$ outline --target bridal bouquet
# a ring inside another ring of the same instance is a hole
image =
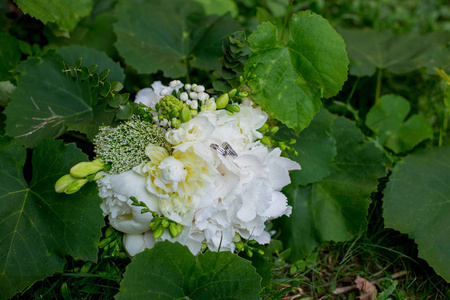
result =
[[[291,213],[291,208],[281,190],[286,185],[290,183],[289,171],[301,169],[299,164],[282,156],[280,148],[269,149],[263,133],[277,128],[267,126],[268,115],[252,102],[245,93],[234,90],[217,98],[210,96],[202,85],[190,84],[183,85],[180,81],[171,81],[168,87],[156,82],[137,93],[135,103],[139,104],[136,115],[114,127],[102,126],[94,141],[96,157],[95,161],[80,163],[72,168],[70,174],[64,176],[54,185],[57,192],[74,193],[88,181],[96,180],[103,203],[101,207],[111,226],[124,233],[123,245],[131,257],[162,240],[177,241],[187,246],[194,255],[207,248],[213,251],[244,251],[244,239],[262,244],[270,243],[270,234],[265,229],[265,222]]]

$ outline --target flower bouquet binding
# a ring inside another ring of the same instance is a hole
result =
[[[166,87],[159,81],[137,93],[135,101],[138,105],[136,112],[129,120],[123,121],[114,127],[108,126],[101,127],[94,141],[96,157],[94,161],[77,164],[55,184],[56,192],[75,193],[88,181],[96,180],[102,200],[101,207],[111,226],[123,233],[123,245],[128,254],[133,256],[147,248],[151,248],[157,241],[168,240],[186,245],[194,255],[207,248],[213,251],[245,251],[251,257],[253,248],[247,246],[247,241],[265,244],[270,242],[270,233],[265,230],[265,222],[291,213],[291,208],[280,189],[290,183],[289,170],[300,170],[299,164],[281,155],[283,150],[292,148],[284,143],[270,150],[266,136],[272,134],[279,128],[268,125],[269,116],[251,101],[247,93],[233,90],[218,97],[211,97],[202,85],[183,84],[175,79]]]

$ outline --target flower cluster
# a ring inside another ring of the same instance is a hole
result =
[[[270,234],[264,229],[266,221],[291,213],[291,209],[280,189],[290,183],[288,171],[301,169],[298,164],[282,156],[280,148],[270,149],[259,141],[264,137],[259,130],[266,122],[269,116],[245,97],[238,103],[232,103],[229,96],[216,98],[211,97],[201,85],[184,85],[178,81],[172,81],[168,87],[157,82],[137,94],[135,101],[146,107],[153,124],[149,125],[145,118],[137,117],[132,120],[132,129],[103,129],[96,141],[97,157],[105,163],[110,163],[112,172],[104,172],[104,176],[97,181],[100,195],[103,200],[102,209],[113,227],[124,233],[123,243],[128,253],[133,255],[153,246],[156,241],[163,240],[177,241],[188,246],[194,255],[206,247],[214,251],[241,250],[241,238],[264,244],[270,242]],[[129,146],[122,146],[129,152],[121,151],[120,147],[110,145],[105,141],[131,141]],[[164,141],[160,140],[163,131]],[[147,125],[140,128],[140,123]]]

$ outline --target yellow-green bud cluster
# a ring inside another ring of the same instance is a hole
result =
[[[142,201],[138,201],[134,196],[129,199],[132,200],[132,205],[144,207],[141,210],[141,214],[146,213],[151,213],[153,217],[149,225],[153,232],[153,237],[156,239],[161,237],[164,233],[165,229],[168,229],[169,233],[172,237],[176,237],[182,231],[183,227],[182,225],[167,218],[163,216],[159,216],[157,212],[150,210],[146,204]]]
[[[113,228],[109,227],[108,227],[105,232],[104,236],[100,242],[99,241],[98,247],[103,250],[101,257],[103,258],[114,257],[126,257],[125,253],[121,251],[122,247],[121,240],[121,235],[116,232]]]
[[[171,128],[178,128],[181,124],[190,120],[192,115],[197,113],[196,109],[191,115],[191,110],[187,104],[172,95],[166,95],[157,103],[155,107],[158,114],[158,118],[161,122],[165,119],[170,121]],[[163,126],[166,124],[160,122]]]
[[[164,136],[165,132],[162,128],[148,121],[144,120],[137,116],[133,116],[131,120],[122,123],[115,127],[105,126],[100,128],[99,132],[94,140],[94,150],[98,158],[105,162],[111,164],[111,168],[110,173],[115,174],[123,173],[144,162],[150,161],[145,154],[145,149],[150,143],[159,146],[163,147],[169,150],[170,146],[166,141]]]
[[[263,145],[275,147],[281,148],[279,149],[283,151],[287,150],[295,155],[298,155],[298,152],[292,147],[288,145],[296,144],[296,140],[293,138],[287,139],[289,140],[279,141],[274,139],[273,136],[278,132],[279,128],[279,127],[274,125],[270,126],[268,125],[270,124],[265,123],[262,127],[258,129],[258,131],[264,134],[260,141]]]
[[[246,241],[242,241],[240,236],[237,232],[235,235],[232,240],[235,244],[235,245],[237,252],[245,252],[248,257],[252,257],[254,253],[258,253],[260,255],[264,255],[264,251],[261,249],[254,247],[257,243],[256,241],[250,240]]]
[[[94,181],[99,179],[104,176],[101,171],[107,170],[110,166],[104,164],[99,160],[95,160],[91,162],[82,162],[77,164],[71,168],[70,173],[63,176],[55,182],[55,192],[60,193],[72,194],[76,192],[88,182]]]

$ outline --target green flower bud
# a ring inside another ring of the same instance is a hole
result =
[[[168,227],[170,223],[167,219],[163,219],[162,224],[161,222],[161,226],[164,228],[167,228]]]
[[[175,223],[170,223],[169,228],[169,232],[172,238],[176,237],[179,233],[179,232],[177,228],[177,224]]]
[[[173,108],[170,112],[169,114],[171,118],[175,118],[179,116],[180,115],[179,111],[175,108]]]
[[[225,108],[228,104],[229,102],[229,96],[226,92],[225,94],[223,94],[219,97],[217,98],[216,103],[216,107],[217,109],[221,109]]]
[[[232,239],[233,242],[236,243],[241,241],[241,238],[239,234],[237,233],[235,233],[235,235]]]
[[[257,251],[260,256],[261,254],[261,256],[265,254],[265,253],[262,249],[258,249],[258,251]]]
[[[72,183],[78,179],[76,178],[75,178],[69,174],[67,174],[58,179],[57,182],[55,184],[55,192],[58,193],[63,193],[68,186]]]
[[[229,92],[228,93],[229,97],[231,97],[231,98],[235,96],[237,92],[237,89],[234,89]]]
[[[171,121],[172,127],[175,128],[179,128],[181,124],[181,121],[175,118],[174,117]]]
[[[113,235],[114,233],[114,229],[112,227],[108,227],[105,232],[105,237],[109,237]]]
[[[183,123],[187,122],[191,119],[191,115],[190,110],[188,107],[189,106],[184,106],[181,111],[180,120]]]
[[[93,177],[93,181],[95,181],[99,179],[104,177],[106,175],[102,172],[98,172],[97,174],[96,172],[94,179]]]
[[[235,244],[236,248],[238,251],[242,251],[244,248],[244,246],[242,242],[241,241],[236,243]]]
[[[275,134],[279,129],[279,127],[278,126],[274,126],[270,128],[269,133],[271,134]]]
[[[244,98],[242,97],[247,97],[248,95],[248,93],[246,92],[240,92],[239,91],[238,96]]]
[[[247,255],[247,256],[251,258],[253,256],[253,252],[252,251],[250,248],[247,248],[245,251],[245,252]]]
[[[234,105],[235,104],[231,105],[227,105],[226,107],[226,111],[227,110],[234,113],[240,112],[240,107],[238,105]]]
[[[295,144],[297,142],[296,139],[292,138],[289,140],[289,144]]]
[[[153,237],[156,239],[160,238],[163,234],[164,232],[164,228],[162,227],[158,227],[154,232]]]
[[[191,117],[194,117],[198,115],[198,111],[196,110],[191,109],[190,112]]]
[[[267,136],[263,136],[261,139],[261,142],[262,144],[267,146],[271,144],[270,140]]]
[[[67,194],[72,194],[76,192],[83,186],[87,183],[87,179],[77,179],[66,187],[64,191]]]
[[[154,231],[156,231],[160,226],[162,222],[163,221],[159,218],[155,218],[157,219],[153,224],[153,220],[150,224],[151,229]]]
[[[95,163],[89,162],[82,162],[77,164],[71,168],[70,173],[73,177],[82,178],[86,177],[87,176],[98,172],[99,171],[103,170],[103,167],[101,167]]]
[[[278,145],[278,146],[283,152],[286,148],[286,144],[284,142],[280,142]]]
[[[266,123],[260,128],[256,130],[260,132],[265,132],[269,127],[267,123]]]

